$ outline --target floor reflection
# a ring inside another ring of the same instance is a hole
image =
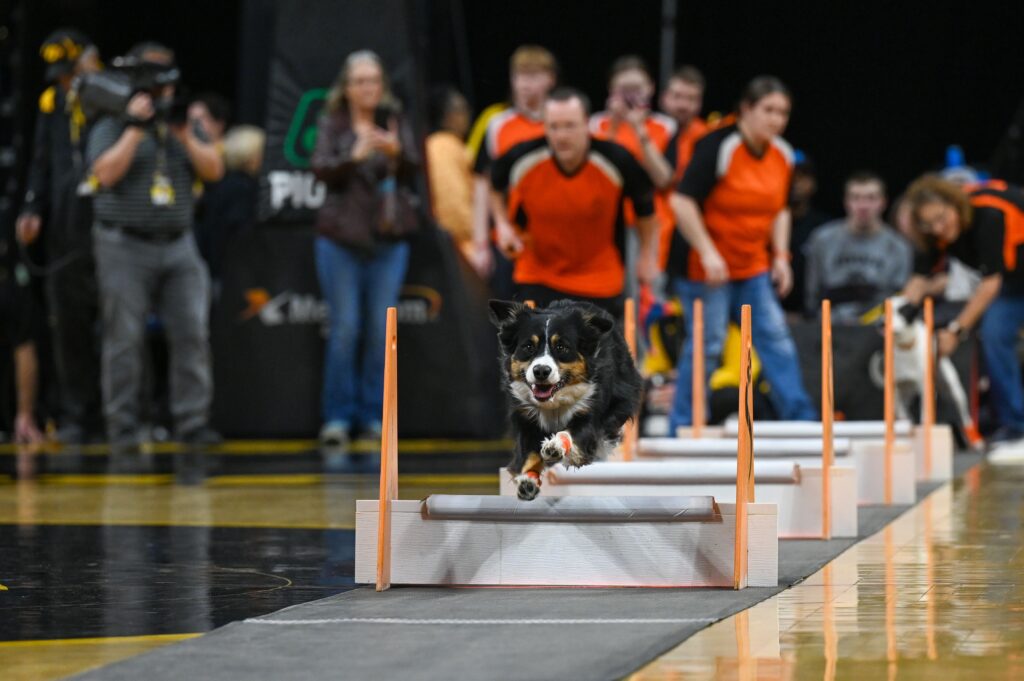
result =
[[[1024,468],[977,468],[957,484],[945,486],[875,536],[856,545],[802,583],[749,610],[706,629],[630,677],[634,681],[653,679],[972,679],[1024,679],[1024,512]]]

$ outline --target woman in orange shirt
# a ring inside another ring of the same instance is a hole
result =
[[[681,232],[691,247],[686,280],[677,283],[688,325],[670,424],[672,428],[691,424],[692,329],[689,325],[694,299],[703,299],[707,377],[718,366],[729,320],[738,321],[742,304],[751,304],[753,342],[762,362],[764,376],[772,386],[771,399],[779,418],[790,420],[813,420],[818,417],[803,386],[796,350],[776,294],[785,295],[792,286],[789,247],[790,218],[787,203],[793,165],[793,151],[781,136],[789,120],[791,100],[787,87],[775,77],[761,76],[750,82],[741,99],[736,123],[711,132],[695,144],[692,159],[671,200]]]

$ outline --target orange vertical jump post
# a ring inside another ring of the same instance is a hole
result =
[[[926,479],[931,479],[932,469],[932,433],[935,422],[935,384],[934,373],[935,369],[934,350],[934,318],[933,301],[931,297],[926,297],[924,301],[924,320],[926,329],[924,349],[924,371],[922,391],[922,421],[925,475]]]
[[[749,305],[743,305],[741,313],[741,337],[739,391],[739,423],[737,461],[734,561],[734,588],[738,589],[746,587],[747,573],[747,504],[754,501],[753,444],[753,417],[751,367],[751,309]]]
[[[624,311],[624,336],[635,364],[638,358],[637,351],[636,308],[635,301],[631,296],[625,300]],[[626,423],[624,427],[622,452],[624,461],[631,461],[635,456],[639,429],[637,420],[640,416],[636,413],[633,418]]]
[[[892,504],[893,472],[893,459],[895,443],[894,422],[895,415],[894,400],[894,347],[893,324],[893,307],[891,298],[885,301],[884,352],[884,413],[885,424],[884,471],[884,499],[886,504]]]
[[[379,501],[376,591],[380,592],[390,588],[391,564],[391,513],[392,501],[398,497],[397,446],[397,310],[394,306],[387,309],[386,326],[386,341],[382,421]]]
[[[694,299],[692,314],[693,314],[692,327],[693,336],[692,351],[692,434],[694,438],[700,438],[706,421],[705,400],[706,383],[704,349],[704,332],[703,303],[701,298]]]
[[[830,472],[834,455],[833,427],[834,411],[834,397],[831,310],[830,300],[822,300],[822,321],[821,336],[822,344],[821,367],[821,405],[823,446],[822,459],[822,539],[831,539],[831,481]]]

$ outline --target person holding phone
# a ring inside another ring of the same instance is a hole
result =
[[[355,429],[372,436],[380,436],[381,426],[386,310],[397,305],[409,258],[409,245],[405,238],[419,226],[411,188],[418,162],[415,142],[389,89],[382,61],[373,51],[361,50],[347,56],[321,115],[311,166],[317,177],[327,185],[327,197],[317,216],[316,263],[321,289],[328,306],[329,325],[322,397],[323,421],[320,437],[323,446],[345,449]]]
[[[609,93],[605,111],[594,113],[590,122],[591,132],[596,139],[607,140],[625,147],[642,167],[656,190],[654,196],[655,218],[658,225],[658,265],[663,270],[666,264],[674,221],[669,203],[667,190],[672,184],[673,170],[666,157],[669,145],[677,133],[678,125],[674,119],[651,109],[655,86],[645,62],[638,56],[628,55],[616,59],[609,72]],[[627,204],[625,218],[628,225],[635,226],[636,219],[632,204]]]

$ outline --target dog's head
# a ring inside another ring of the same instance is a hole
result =
[[[516,302],[492,300],[490,304],[491,320],[497,326],[503,362],[511,392],[523,404],[541,409],[551,409],[571,406],[585,395],[590,382],[593,363],[602,337],[614,328],[614,320],[608,313],[590,304],[558,301],[545,309],[535,310]]]

